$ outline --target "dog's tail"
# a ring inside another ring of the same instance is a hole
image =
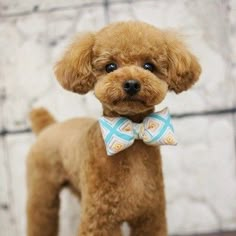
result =
[[[30,113],[30,118],[32,126],[32,129],[33,131],[36,135],[40,133],[43,129],[52,124],[56,122],[56,121],[52,115],[44,108],[36,108],[38,109],[33,109]]]

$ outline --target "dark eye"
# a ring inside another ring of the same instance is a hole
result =
[[[112,72],[117,69],[117,64],[113,63],[109,63],[111,64],[107,64],[105,67],[106,72],[108,73]]]
[[[155,68],[154,64],[150,63],[145,63],[143,66],[143,68],[146,70],[150,70],[148,71],[152,72],[156,69]]]

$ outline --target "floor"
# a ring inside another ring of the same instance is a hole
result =
[[[232,231],[230,232],[221,232],[217,233],[203,234],[198,234],[188,235],[191,236],[236,236],[236,231]],[[174,235],[177,236],[183,236],[181,235]]]

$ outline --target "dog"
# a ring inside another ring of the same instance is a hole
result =
[[[167,236],[167,227],[165,211],[165,200],[161,156],[159,146],[146,145],[142,140],[135,140],[131,146],[111,156],[108,156],[98,121],[88,118],[76,118],[61,123],[57,122],[49,112],[43,108],[31,111],[32,129],[38,136],[29,153],[27,161],[27,183],[28,189],[27,212],[27,236],[58,236],[58,214],[60,202],[59,193],[63,187],[69,186],[81,201],[81,216],[78,236],[122,236],[120,225],[124,222],[128,222],[131,236]],[[93,90],[96,97],[101,103],[103,108],[103,115],[110,118],[125,117],[137,124],[143,121],[165,97],[168,91],[179,93],[188,89],[199,79],[201,68],[196,57],[190,52],[182,41],[175,33],[159,29],[146,23],[135,21],[113,23],[94,33],[86,33],[76,38],[55,66],[55,74],[58,81],[65,89],[76,93],[83,94]]]

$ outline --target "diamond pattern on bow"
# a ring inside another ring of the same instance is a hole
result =
[[[105,142],[107,153],[109,156],[119,152],[127,148],[132,145],[135,139],[141,139],[148,145],[176,145],[177,143],[174,133],[173,125],[172,125],[170,116],[167,107],[161,111],[153,113],[149,115],[144,119],[142,123],[134,123],[128,119],[124,117],[117,117],[113,118],[107,117],[100,117],[99,122],[101,129],[103,138]]]

